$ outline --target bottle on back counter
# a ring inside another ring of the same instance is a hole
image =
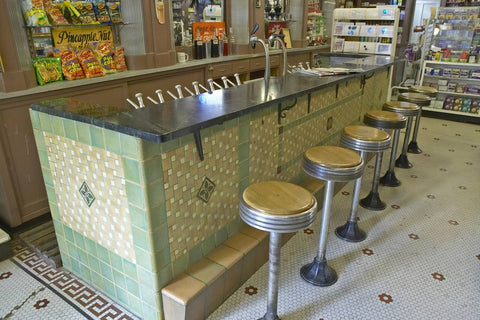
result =
[[[221,49],[222,51],[222,56],[228,56],[228,39],[226,35],[227,34],[223,34],[223,45]]]
[[[205,57],[205,48],[202,40],[200,35],[197,35],[197,37],[194,42],[195,58],[196,59],[204,59]]]
[[[230,26],[229,46],[229,50],[230,55],[235,55],[236,53],[236,46],[235,37],[233,32],[233,28],[231,27]]]
[[[219,47],[219,41],[217,37],[217,36],[213,35],[211,41],[211,57],[213,58],[218,57],[220,56]]]

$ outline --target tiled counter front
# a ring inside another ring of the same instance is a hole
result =
[[[201,131],[205,161],[200,161],[192,134],[162,144],[158,144],[91,125],[31,110],[32,123],[51,210],[64,267],[77,275],[145,319],[163,319],[161,297],[161,288],[244,226],[238,215],[239,194],[251,183],[269,179],[299,181],[303,176],[301,165],[302,154],[307,148],[319,144],[337,144],[343,126],[359,122],[365,109],[380,108],[386,96],[386,88],[371,84],[386,75],[378,71],[363,87],[360,79],[353,79],[280,104],[275,104]],[[289,110],[279,113],[279,109],[292,105]]]

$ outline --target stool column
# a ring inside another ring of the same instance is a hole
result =
[[[408,145],[408,152],[418,154],[422,153],[422,150],[418,147],[417,138],[419,127],[421,117],[422,107],[420,106],[419,105],[420,109],[418,115],[416,116],[415,125],[413,133],[411,142]]]
[[[412,168],[413,164],[409,162],[407,155],[407,152],[408,142],[411,130],[412,118],[410,115],[407,119],[406,133],[405,134],[404,141],[402,149],[402,152],[398,159],[396,160],[395,165],[400,168]]]
[[[338,278],[336,272],[327,265],[326,254],[327,236],[329,221],[332,199],[333,201],[333,196],[335,181],[326,181],[324,196],[324,201],[322,211],[322,222],[320,233],[318,252],[313,262],[302,267],[300,273],[304,280],[314,285],[321,286],[329,286],[335,283]]]
[[[280,268],[280,260],[281,238],[281,233],[271,232],[269,240],[269,270],[268,283],[267,306],[267,311],[265,315],[259,320],[280,320],[277,314],[278,298],[278,288]]]
[[[355,182],[353,191],[352,202],[350,211],[350,215],[347,222],[342,226],[338,227],[335,231],[335,234],[340,238],[347,241],[356,242],[360,242],[366,239],[366,234],[363,230],[359,229],[358,224],[356,219],[357,215],[357,211],[359,202],[360,192],[362,180],[362,176],[361,176],[355,180]],[[363,161],[367,160],[366,159],[366,151],[360,151],[360,155]]]
[[[393,134],[393,138],[391,155],[389,164],[389,168],[385,175],[380,179],[380,183],[385,186],[394,187],[400,186],[401,182],[401,181],[396,178],[394,170],[395,164],[396,151],[398,147],[399,133],[399,129],[395,129]]]
[[[386,204],[381,200],[378,191],[379,180],[382,160],[383,158],[383,152],[378,152],[376,156],[376,160],[373,180],[372,189],[369,195],[365,198],[360,201],[360,205],[365,208],[371,210],[383,210],[386,208]]]

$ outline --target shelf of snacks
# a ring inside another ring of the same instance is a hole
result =
[[[27,35],[29,41],[33,67],[36,73],[38,83],[42,85],[52,82],[97,77],[116,72],[127,70],[123,47],[119,46],[120,41],[118,28],[123,22],[120,10],[122,1],[104,0],[74,1],[38,0],[22,0],[21,5],[24,16]]]

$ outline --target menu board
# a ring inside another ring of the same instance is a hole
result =
[[[203,42],[209,42],[215,34],[218,40],[223,40],[226,31],[225,22],[193,22],[193,38],[196,39],[201,38]]]

